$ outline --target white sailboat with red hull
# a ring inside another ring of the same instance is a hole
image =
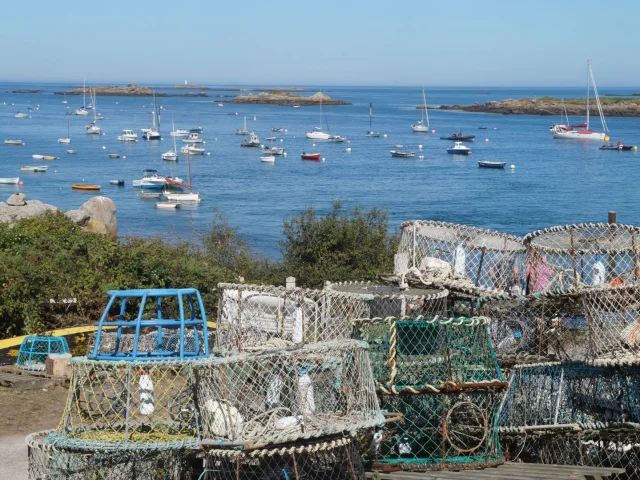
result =
[[[169,201],[178,202],[194,202],[199,203],[200,201],[199,193],[194,193],[192,189],[192,185],[190,165],[190,156],[187,152],[188,179],[189,183],[187,184],[182,183],[180,180],[167,178],[166,181],[167,184],[177,186],[188,189],[190,191],[187,193],[174,193],[165,191],[163,194]]]
[[[608,136],[608,130],[598,93],[590,62],[587,62],[587,89],[586,112],[586,123],[578,125],[556,125],[552,127],[553,137],[556,139],[573,139],[582,140],[605,141]],[[603,129],[603,132],[597,132],[590,129],[590,114],[589,110],[590,88],[590,80],[593,84],[593,88],[595,95],[597,106]]]

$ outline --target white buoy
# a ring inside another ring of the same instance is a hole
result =
[[[383,138],[387,138],[387,134],[385,134],[384,133]]]
[[[434,130],[433,128],[431,131],[432,134],[435,134],[436,132],[435,128]]]
[[[283,142],[283,139],[280,139],[280,142]]]
[[[496,128],[495,126],[493,130],[495,131],[498,130],[497,126]]]
[[[214,141],[218,141],[218,139],[216,138],[214,138]]]
[[[515,165],[511,164],[513,165],[510,165],[510,169],[513,170],[515,170],[516,166],[515,168]]]
[[[54,170],[54,173],[56,174],[59,172],[56,170]]]
[[[348,139],[347,144],[350,144],[352,142],[349,140]]]
[[[486,137],[485,142],[489,142],[489,139],[487,138]]]
[[[204,139],[202,143],[205,144],[206,144],[206,140],[205,142]]]
[[[288,129],[286,129],[285,128],[284,133],[288,133]],[[281,139],[281,141],[282,141],[282,140]]]
[[[102,149],[105,150],[106,150],[106,146],[102,146]]]
[[[262,144],[261,143],[260,148],[263,148],[264,150],[264,145]]]
[[[128,157],[124,156],[121,158],[125,159]]]
[[[311,145],[315,147],[317,145],[315,143]]]
[[[207,152],[207,156],[210,156],[212,154],[209,152]]]
[[[423,160],[421,159],[424,159],[424,155],[420,155],[419,158],[419,159]]]
[[[346,152],[351,152],[351,148],[349,147],[350,148],[346,148]]]
[[[326,160],[323,156],[322,161],[324,162]]]
[[[104,136],[107,134],[104,132],[102,132],[102,135]]]
[[[286,151],[285,153],[284,151],[283,156],[286,157],[287,155]]]
[[[421,150],[422,150],[423,146],[421,143],[419,146],[418,144],[418,149]]]

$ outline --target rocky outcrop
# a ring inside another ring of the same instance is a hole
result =
[[[511,99],[500,101],[489,101],[484,104],[476,103],[467,106],[455,105],[440,105],[439,110],[458,110],[470,112],[490,113],[512,115],[562,115],[565,108],[568,115],[574,117],[584,117],[586,112],[586,99],[565,99],[563,108],[563,100],[552,97],[541,97],[543,98]],[[640,117],[640,100],[633,98],[609,97],[604,98],[600,97],[603,112],[606,117]],[[595,99],[590,106],[590,115],[595,117],[599,115]]]
[[[79,225],[86,231],[117,236],[116,205],[112,200],[106,197],[97,196],[90,199],[82,205],[79,209],[66,212],[65,215]],[[0,201],[0,222],[14,224],[24,219],[43,216],[49,212],[59,211],[56,207],[36,200],[27,200],[26,195],[17,192],[8,198],[6,203]]]
[[[54,92],[55,95],[81,95],[87,93],[91,90],[95,90],[96,96],[124,96],[147,97],[153,96],[154,90],[149,87],[143,86],[139,86],[135,83],[130,83],[125,86],[95,86],[79,87],[69,91],[64,91]],[[207,97],[207,94],[203,92],[193,92],[177,94],[170,94],[162,92],[156,92],[155,97]]]
[[[286,106],[300,105],[301,106],[318,106],[322,102],[323,105],[350,105],[352,103],[334,99],[319,92],[311,96],[305,96],[297,95],[281,91],[262,92],[255,96],[251,93],[244,95],[239,95],[229,102],[237,104],[262,104]]]

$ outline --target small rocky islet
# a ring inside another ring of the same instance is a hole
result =
[[[251,93],[244,95],[239,95],[227,102],[234,104],[260,104],[286,106],[307,106],[332,105],[352,105],[350,102],[334,99],[325,94],[319,92],[313,95],[309,96],[296,95],[282,91],[271,91],[269,92],[262,92],[256,95]]]
[[[557,116],[563,115],[565,110],[569,116],[584,116],[586,108],[586,99],[563,99],[552,97],[542,97],[540,98],[510,99],[499,101],[488,101],[483,104],[477,102],[471,105],[442,105],[436,108],[442,110],[453,110],[469,112],[511,115],[534,115]],[[636,98],[608,97],[600,98],[600,100],[605,117],[640,117],[640,99]],[[590,106],[590,115],[599,116],[598,107],[594,98]],[[420,105],[417,109],[423,109]]]
[[[68,91],[56,91],[53,95],[82,95],[94,90],[96,96],[121,96],[144,97],[150,97],[154,95],[154,90],[146,86],[139,86],[135,83],[130,83],[125,86],[96,86],[78,87]],[[208,95],[203,92],[191,92],[175,94],[171,94],[164,92],[155,92],[155,97],[207,97]]]

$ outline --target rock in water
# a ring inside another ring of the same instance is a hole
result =
[[[25,206],[26,204],[26,195],[18,192],[18,193],[13,194],[8,198],[7,203],[10,206]]]

